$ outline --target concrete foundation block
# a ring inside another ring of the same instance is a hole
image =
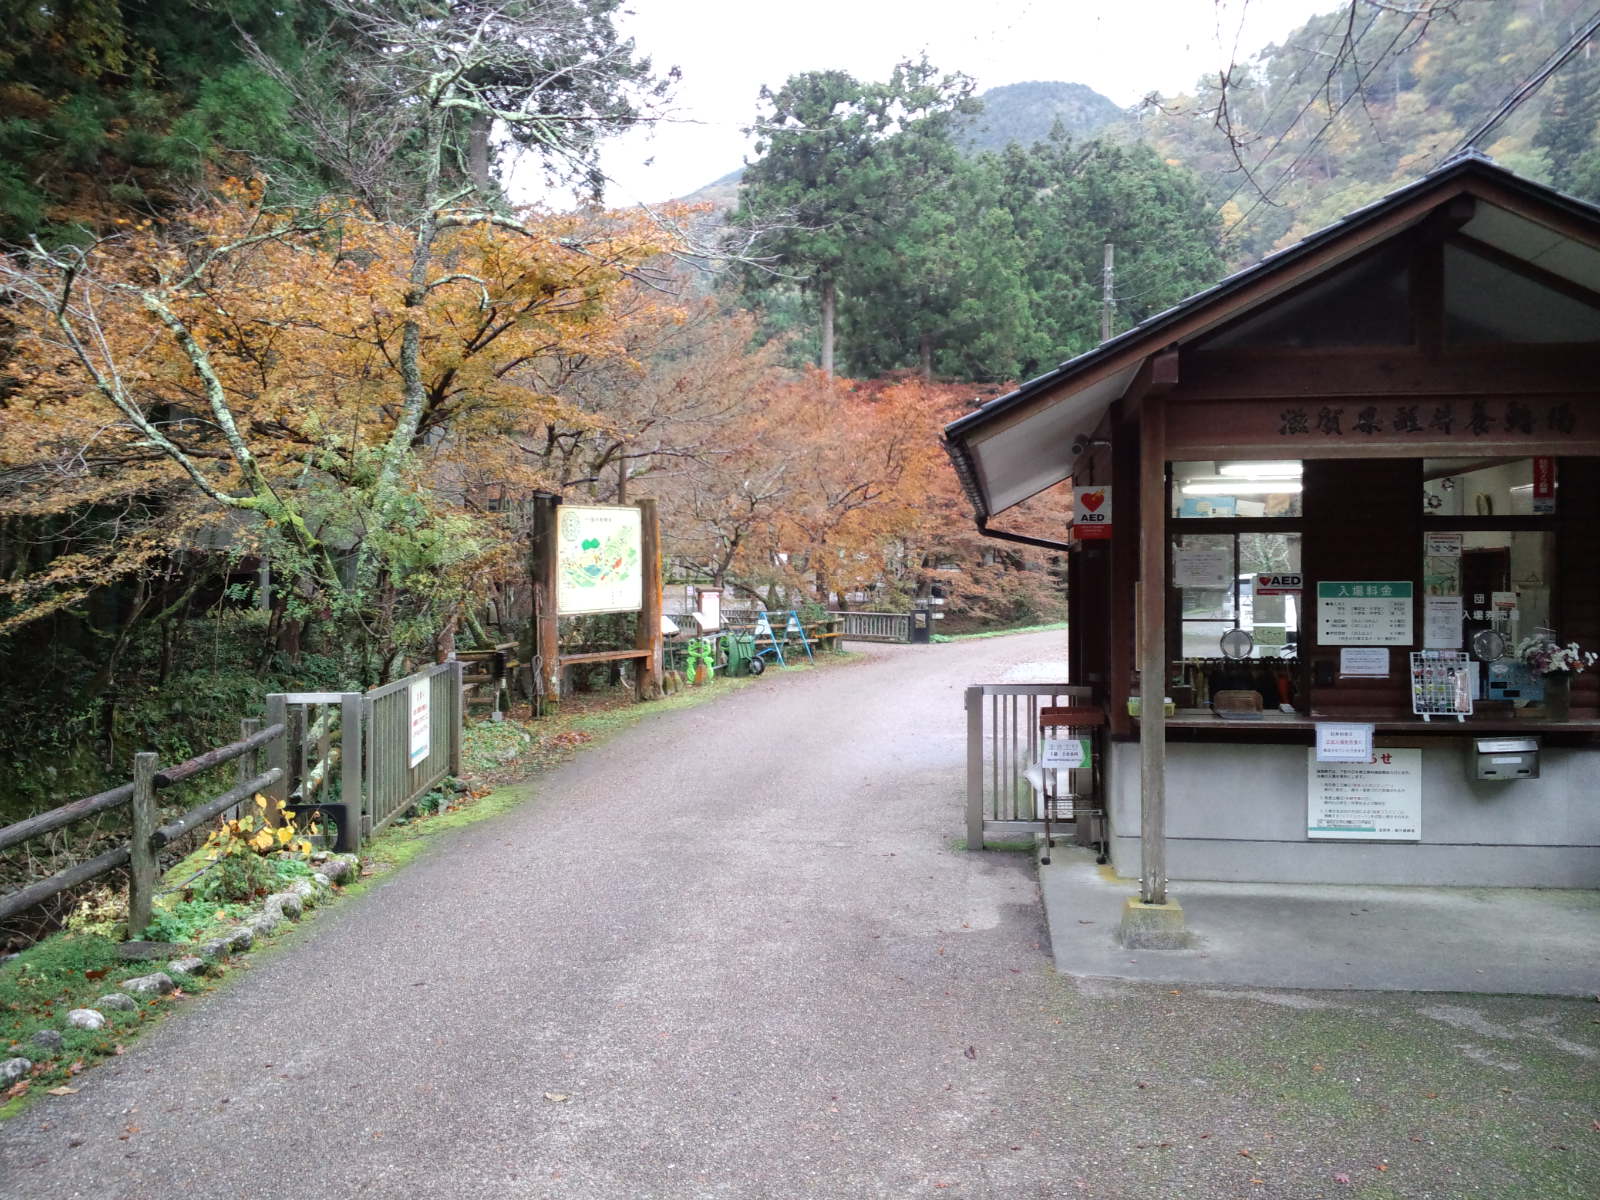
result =
[[[1125,947],[1131,949],[1181,949],[1189,946],[1190,936],[1186,930],[1183,909],[1174,899],[1160,904],[1146,904],[1137,897],[1128,897],[1124,903],[1117,939]]]

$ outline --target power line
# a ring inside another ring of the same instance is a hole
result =
[[[1535,73],[1518,86],[1494,112],[1465,136],[1451,151],[1447,159],[1476,146],[1478,142],[1540,88],[1546,80],[1583,46],[1600,28],[1600,10],[1596,10],[1585,25],[1562,46],[1552,53]]]

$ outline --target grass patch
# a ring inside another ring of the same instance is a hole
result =
[[[1020,626],[951,635],[933,634],[931,640],[935,643],[945,643],[968,640],[975,640],[1042,632],[1064,630],[1068,627],[1066,621]]]

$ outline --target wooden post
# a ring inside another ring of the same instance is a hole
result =
[[[546,712],[553,711],[559,700],[560,678],[558,614],[556,605],[557,587],[557,527],[559,498],[548,493],[535,496],[530,541],[530,577],[533,593],[534,649]]]
[[[1165,700],[1167,665],[1165,627],[1166,563],[1165,398],[1157,393],[1145,396],[1140,410],[1139,475],[1140,559],[1139,618],[1141,834],[1141,900],[1147,904],[1165,904],[1167,886],[1165,832]]]
[[[151,844],[152,835],[157,827],[154,782],[159,757],[154,752],[141,752],[134,756],[129,878],[129,900],[128,939],[136,939],[143,933],[151,918],[153,898],[158,878],[158,857]]]
[[[969,851],[986,849],[984,841],[983,782],[983,731],[982,686],[968,686],[965,695],[967,728],[966,773],[966,824],[967,830],[966,847]]]
[[[342,853],[358,853],[363,833],[364,784],[362,767],[364,762],[364,696],[359,692],[347,692],[340,695],[341,747],[341,803],[344,814],[335,848]],[[458,687],[456,704],[458,712],[460,703]]]
[[[236,765],[236,786],[241,786],[261,772],[258,766],[261,757],[259,751],[250,751],[240,756]],[[258,732],[263,726],[263,721],[258,718],[243,718],[240,723],[241,738],[246,738]],[[236,806],[235,815],[240,810]]]
[[[453,701],[449,727],[449,740],[447,769],[451,777],[459,777],[462,769],[462,747],[465,704],[463,690],[464,662],[453,660],[448,664]]]
[[[267,768],[278,768],[280,772],[278,779],[271,787],[269,798],[286,803],[289,794],[290,780],[290,749],[289,708],[285,694],[275,693],[266,696],[266,725],[284,725],[284,733],[271,743],[266,755]]]
[[[641,559],[642,605],[639,613],[635,649],[650,651],[648,657],[636,660],[636,698],[640,701],[658,699],[661,695],[659,664],[663,605],[660,531],[656,499],[641,499],[635,503],[641,513]]]

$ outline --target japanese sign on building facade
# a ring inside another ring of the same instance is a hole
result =
[[[1308,750],[1308,785],[1307,836],[1311,839],[1397,841],[1421,841],[1422,750],[1418,749],[1385,749],[1377,752],[1375,761],[1368,763],[1318,762],[1316,749]]]
[[[1392,404],[1299,406],[1282,409],[1277,413],[1279,436],[1359,439],[1385,435],[1406,435],[1426,439],[1537,436],[1561,438],[1578,432],[1576,407],[1568,401],[1553,402],[1475,400]]]
[[[1318,642],[1325,646],[1353,646],[1410,645],[1413,639],[1412,604],[1413,585],[1411,581],[1324,581],[1317,584],[1318,606]]]
[[[626,506],[593,506],[561,505],[558,511],[557,611],[561,615],[571,615],[637,611],[642,607],[641,532],[641,510]]]

